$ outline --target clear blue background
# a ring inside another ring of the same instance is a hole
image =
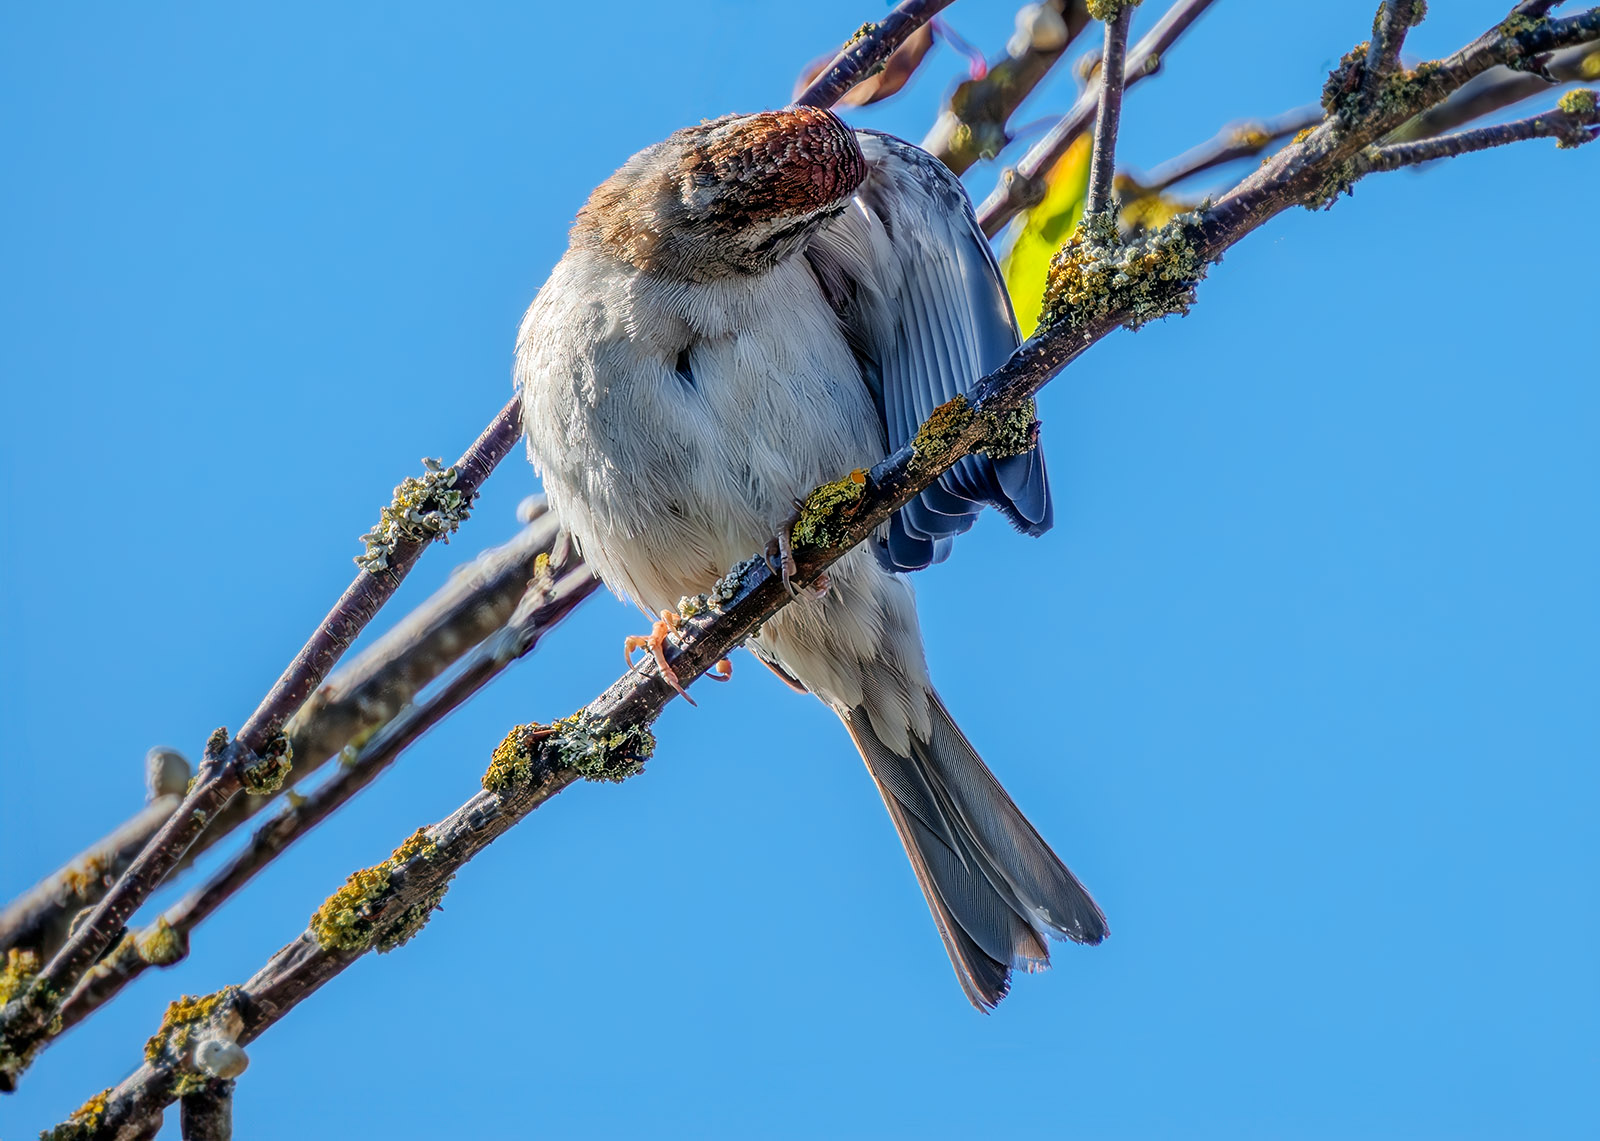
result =
[[[467,868],[426,933],[401,952],[362,961],[256,1043],[238,1094],[239,1136],[864,1137],[1593,1137],[1597,1128],[1596,810],[1600,429],[1593,318],[1596,158],[1541,142],[1366,182],[1327,215],[1293,211],[1250,239],[1213,272],[1191,317],[1108,339],[1042,394],[1059,523],[1032,543],[989,519],[918,585],[933,673],[966,731],[1110,915],[1114,937],[1096,950],[1067,946],[988,1018],[966,1007],[874,789],[833,717],[740,656],[735,681],[666,712],[656,758],[640,780],[565,794]],[[5,399],[0,896],[53,869],[140,804],[143,752],[161,742],[195,755],[213,726],[239,724],[350,577],[357,537],[421,454],[454,457],[507,398],[512,336],[588,190],[637,148],[701,117],[783,103],[797,68],[882,10],[875,0],[736,3],[7,6],[0,35],[0,323]],[[169,998],[245,980],[344,878],[465,799],[508,725],[568,713],[615,678],[636,614],[602,596],[197,934],[191,960],[142,981],[41,1060],[0,1110],[0,1134],[25,1137],[130,1071]],[[1129,101],[1122,157],[1147,168],[1235,120],[1314,100],[1327,69],[1369,30],[1373,0],[1307,5],[1221,2]],[[462,558],[509,535],[532,471],[508,461],[456,542],[430,552],[378,628],[424,597]],[[962,61],[943,46],[905,97],[856,120],[919,139]],[[1506,0],[1441,5],[1411,40],[1416,54],[1450,51],[1503,16]],[[1009,32],[1013,3],[967,1],[950,11],[957,28],[994,53]],[[1063,76],[1018,121],[1065,106]]]

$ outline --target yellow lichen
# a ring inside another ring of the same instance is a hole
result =
[[[23,992],[41,967],[39,955],[33,951],[12,946],[7,952],[4,968],[0,968],[0,1007],[4,1005],[17,995]]]
[[[82,1141],[97,1134],[103,1123],[112,1087],[107,1087],[71,1113],[67,1121],[49,1130],[41,1132],[39,1141]]]
[[[920,427],[912,442],[913,455],[909,468],[912,472],[942,467],[950,451],[960,443],[962,436],[972,425],[974,414],[965,395],[959,395],[936,407]]]
[[[1022,454],[1037,445],[1038,439],[1038,425],[1035,401],[1030,398],[1017,408],[1007,412],[982,414],[986,430],[986,441],[981,450],[996,459]]]
[[[1557,105],[1560,110],[1569,114],[1584,116],[1595,114],[1597,107],[1597,93],[1592,89],[1578,88],[1568,92],[1559,99]]]
[[[258,760],[242,768],[239,773],[248,795],[269,795],[281,789],[288,775],[292,771],[293,749],[290,739],[280,732],[268,745]]]
[[[186,940],[170,926],[165,917],[158,917],[152,926],[137,937],[136,947],[139,957],[151,965],[166,966],[181,961],[187,954]]]
[[[858,509],[866,488],[867,474],[858,468],[845,478],[818,487],[807,496],[798,513],[798,517],[791,530],[793,545],[827,549],[845,545],[849,540],[848,523]]]
[[[239,988],[230,986],[210,995],[196,997],[185,995],[169,1004],[157,1033],[148,1039],[144,1053],[145,1060],[155,1066],[165,1057],[171,1062],[180,1066],[186,1064],[192,1037],[195,1029],[206,1022],[225,1004],[235,1001]]]
[[[1087,0],[1086,9],[1089,16],[1093,19],[1108,23],[1116,19],[1124,9],[1137,7],[1142,0]]]
[[[449,880],[428,891],[419,901],[379,921],[378,912],[394,891],[396,875],[417,859],[430,859],[437,853],[437,844],[422,827],[395,850],[389,859],[373,867],[358,870],[348,877],[345,884],[321,905],[310,919],[310,930],[324,948],[342,951],[362,951],[373,945],[381,954],[402,945],[420,931],[444,897]]]
[[[533,765],[538,755],[535,734],[546,733],[546,727],[535,723],[515,726],[493,750],[490,765],[483,775],[481,783],[484,790],[497,793],[522,787],[531,780]]]

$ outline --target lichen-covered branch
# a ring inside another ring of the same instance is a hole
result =
[[[1117,138],[1120,122],[1124,89],[1127,40],[1135,3],[1122,3],[1105,16],[1100,88],[1096,112],[1090,174],[1084,209],[1086,215],[1102,214],[1110,207]]]
[[[51,1030],[64,997],[119,937],[135,910],[160,885],[213,816],[248,785],[263,787],[281,781],[292,760],[283,727],[395,590],[430,542],[425,539],[401,538],[380,574],[361,571],[232,741],[220,729],[208,743],[195,785],[93,910],[22,992],[0,1009],[0,1091],[13,1090],[17,1078]],[[520,401],[511,399],[456,464],[453,490],[469,503],[487,476],[521,437]]]
[[[1491,67],[1465,84],[1447,100],[1408,121],[1387,137],[1386,142],[1402,142],[1441,134],[1545,92],[1561,84],[1600,81],[1600,47],[1590,43],[1566,48],[1541,57],[1534,68],[1520,69],[1504,65]]]
[[[1043,178],[1079,136],[1089,129],[1099,108],[1099,79],[1085,89],[1073,106],[1016,165],[1002,172],[999,184],[978,208],[977,216],[984,233],[992,238],[1017,213],[1037,203],[1044,193]],[[1123,71],[1125,86],[1130,86],[1158,72],[1162,57],[1214,0],[1177,0],[1129,53]],[[1099,70],[1103,79],[1105,67]]]
[[[458,670],[420,701],[410,703],[361,746],[335,775],[305,796],[293,795],[282,809],[255,832],[248,845],[215,871],[203,885],[183,898],[137,935],[132,935],[93,967],[62,1006],[61,1033],[73,1027],[104,1005],[151,966],[165,966],[186,957],[193,931],[288,847],[333,814],[395,762],[405,749],[516,661],[531,652],[543,636],[600,586],[568,545],[555,566],[547,555],[524,581],[523,596],[509,620],[471,652]]]
[[[995,157],[1010,141],[1007,126],[1014,112],[1065,54],[1089,22],[1086,0],[1048,0],[1025,5],[1017,15],[1016,30],[1007,47],[1005,57],[991,64],[983,78],[966,80],[956,87],[921,145],[959,175],[981,160]]]
[[[182,802],[181,793],[160,795],[105,837],[7,905],[0,915],[0,956],[13,948],[29,952],[42,962],[52,956],[66,940],[72,921],[82,910],[98,901]]]
[[[1590,9],[1562,19],[1513,16],[1447,58],[1388,75],[1372,100],[1359,98],[1359,80],[1364,71],[1365,44],[1347,54],[1325,84],[1322,104],[1330,115],[1321,125],[1272,156],[1263,166],[1225,194],[1205,213],[1203,245],[1207,250],[1242,226],[1253,230],[1290,204],[1320,207],[1329,205],[1365,172],[1354,161],[1363,149],[1381,140],[1406,121],[1443,102],[1471,80],[1494,66],[1532,64],[1548,52],[1600,40],[1600,9]]]
[[[321,685],[284,727],[292,749],[295,781],[302,781],[347,748],[356,748],[404,709],[415,696],[458,661],[471,648],[502,629],[516,607],[541,558],[548,559],[559,538],[559,525],[536,497],[523,503],[524,530],[506,544],[482,552],[471,562],[456,569],[442,587]],[[269,802],[267,796],[238,797],[209,824],[175,870],[180,870],[257,814]]]
[[[1536,138],[1555,138],[1559,147],[1575,147],[1594,140],[1600,121],[1595,92],[1590,89],[1576,89],[1563,97],[1557,107],[1541,114],[1507,123],[1453,133],[1413,142],[1368,147],[1355,162],[1362,171],[1386,171]]]
[[[1364,91],[1370,98],[1385,77],[1393,72],[1398,65],[1405,38],[1410,28],[1420,23],[1426,12],[1426,0],[1382,0],[1374,21],[1372,45],[1363,79]]]
[[[559,540],[559,525],[535,496],[518,510],[526,525],[509,543],[488,550],[455,571],[441,588],[355,658],[344,663],[286,725],[296,780],[301,782],[348,748],[354,751],[409,706],[417,694],[487,638],[512,636],[504,630],[542,560],[547,564]],[[170,749],[153,749],[147,759],[153,791],[161,797],[77,858],[0,911],[0,954],[15,944],[45,961],[64,943],[73,917],[99,899],[181,801],[191,772],[186,760]],[[172,871],[174,875],[267,807],[273,794],[236,797],[205,829]],[[127,939],[97,964],[63,1008],[64,1029],[73,1026],[85,986],[103,985],[107,972],[136,960],[136,972],[149,964]],[[170,912],[144,929],[140,939],[155,939],[161,923],[175,923],[168,940],[185,947],[188,928]]]
[[[847,91],[883,65],[893,53],[911,34],[950,4],[954,0],[904,0],[879,21],[865,23],[795,101],[794,105],[822,108],[830,107]]]
[[[1006,453],[1032,437],[1032,394],[1090,346],[1115,329],[1185,309],[1205,268],[1268,219],[1297,205],[1321,205],[1320,187],[1361,174],[1352,160],[1402,122],[1484,70],[1535,46],[1540,50],[1600,37],[1600,20],[1584,16],[1494,31],[1448,59],[1389,77],[1366,108],[1348,109],[1268,162],[1262,171],[1208,210],[1181,218],[1133,243],[1122,242],[1103,213],[1088,220],[1051,270],[1051,296],[1040,330],[966,396],[940,407],[911,442],[866,473],[852,473],[808,497],[794,551],[799,584],[808,584],[962,456],[984,448]],[[519,725],[496,748],[481,791],[438,824],[419,830],[387,859],[356,874],[319,909],[311,928],[283,948],[244,985],[193,1003],[198,1011],[226,1000],[240,1017],[236,1043],[246,1045],[367,951],[395,946],[416,935],[454,876],[479,852],[553,796],[581,779],[617,779],[637,770],[652,749],[651,725],[675,692],[650,664],[631,670],[578,713],[551,726]],[[763,557],[751,557],[693,605],[672,663],[680,680],[690,683],[741,642],[792,597]],[[174,1047],[149,1052],[144,1065],[102,1099],[92,1137],[109,1137],[149,1119],[204,1076]]]

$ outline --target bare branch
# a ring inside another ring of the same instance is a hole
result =
[[[0,1009],[0,1091],[13,1090],[16,1080],[48,1033],[64,996],[115,941],[134,912],[163,881],[209,820],[245,787],[247,779],[264,771],[281,781],[289,763],[282,727],[394,592],[431,541],[431,537],[399,537],[381,573],[360,572],[231,743],[220,730],[209,742],[195,786],[100,902],[20,995]],[[462,504],[470,504],[480,485],[521,436],[520,401],[513,397],[460,459],[451,488]]]
[[[236,1083],[232,1080],[212,1079],[196,1090],[181,1097],[180,1105],[181,1138],[185,1141],[231,1141],[233,1134],[233,1096]]]
[[[1003,171],[998,185],[976,212],[984,233],[992,238],[1013,216],[1037,202],[1043,194],[1043,177],[1066,152],[1073,142],[1090,126],[1098,109],[1099,80],[1089,85],[1066,115],[1013,167]],[[1130,86],[1159,71],[1161,58],[1214,0],[1178,0],[1131,50],[1123,71],[1125,86]],[[1100,76],[1106,75],[1102,66]]]
[[[1249,120],[1228,125],[1210,140],[1154,168],[1135,181],[1143,193],[1158,193],[1206,171],[1231,162],[1257,155],[1273,143],[1315,126],[1325,116],[1319,106],[1307,105],[1267,120]]]
[[[869,76],[917,29],[950,4],[953,0],[904,0],[879,22],[865,24],[803,93],[793,101],[795,105],[822,108],[831,107],[849,89]]]
[[[1119,129],[1124,89],[1127,40],[1134,4],[1122,3],[1105,23],[1100,86],[1089,180],[1084,210],[1086,214],[1100,214],[1110,207],[1117,137]]]
[[[1600,118],[1594,91],[1580,89],[1569,94],[1558,108],[1520,120],[1413,142],[1370,147],[1359,158],[1359,165],[1369,171],[1387,171],[1536,138],[1556,138],[1559,146],[1575,147],[1593,140]]]
[[[1052,0],[1046,3],[1026,5],[1019,13],[1016,32],[1007,46],[1007,57],[992,64],[983,79],[968,80],[957,86],[921,145],[960,175],[981,159],[993,157],[1010,141],[1006,125],[1019,106],[1060,60],[1090,21],[1085,0]]]
[[[204,885],[181,900],[137,935],[132,935],[93,967],[62,1006],[60,1034],[80,1023],[151,966],[167,966],[187,956],[192,932],[288,847],[332,815],[397,760],[401,752],[515,662],[532,651],[543,636],[600,586],[569,545],[565,562],[541,568],[537,576],[530,573],[520,604],[503,629],[478,646],[450,679],[423,700],[407,706],[370,739],[337,774],[306,796],[292,796],[288,805],[256,831],[249,844],[214,873]]]

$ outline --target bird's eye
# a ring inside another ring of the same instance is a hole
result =
[[[675,364],[675,372],[683,383],[692,388],[696,386],[695,379],[691,368],[689,347],[685,347],[678,353]]]

